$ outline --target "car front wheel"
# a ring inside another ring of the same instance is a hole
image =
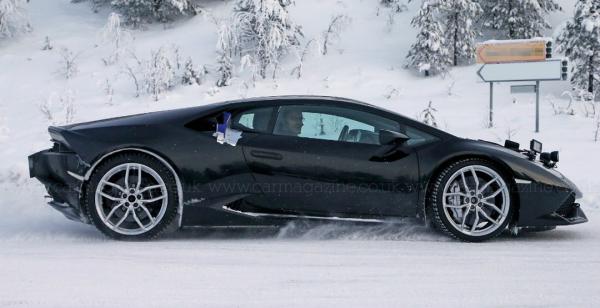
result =
[[[435,228],[453,237],[463,241],[478,242],[490,239],[498,235],[505,230],[512,217],[512,211],[510,190],[506,179],[495,165],[485,160],[477,159],[465,159],[446,167],[434,180],[432,188],[429,192],[428,205],[432,214],[432,223]]]

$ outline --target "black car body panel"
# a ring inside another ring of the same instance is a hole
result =
[[[370,221],[388,221],[397,217],[421,215],[430,179],[444,166],[461,158],[480,157],[495,162],[512,180],[513,197],[517,199],[518,211],[514,224],[520,226],[550,226],[579,223],[588,221],[576,202],[581,193],[574,184],[555,170],[528,159],[522,154],[493,143],[463,139],[394,113],[370,105],[341,98],[303,96],[259,98],[129,116],[59,127],[50,127],[49,132],[55,144],[54,148],[29,156],[30,174],[44,184],[53,200],[50,204],[72,219],[88,222],[81,204],[81,191],[96,166],[110,155],[125,151],[143,151],[157,157],[171,168],[178,178],[182,216],[181,225],[274,225],[296,217],[323,219],[337,218]],[[431,136],[431,140],[422,144],[388,146],[343,142],[335,142],[246,131],[236,146],[218,144],[213,136],[218,115],[227,112],[234,113],[252,108],[308,105],[329,105],[361,111],[382,116]],[[384,159],[376,159],[378,154],[387,151],[394,155]]]

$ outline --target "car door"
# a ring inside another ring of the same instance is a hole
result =
[[[362,110],[346,107],[333,106],[327,103],[307,105],[303,104],[279,106],[269,123],[271,132],[261,133],[247,132],[247,138],[242,143],[244,154],[257,185],[262,193],[246,198],[247,205],[254,211],[314,216],[364,217],[369,216],[400,216],[413,215],[418,199],[417,185],[419,176],[417,152],[410,145],[397,147],[394,159],[374,159],[378,155],[389,150],[389,145],[379,145],[378,132],[382,129],[401,131],[401,125],[397,121]]]

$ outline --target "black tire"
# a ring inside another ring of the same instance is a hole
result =
[[[431,225],[437,230],[443,233],[461,241],[472,242],[482,242],[494,238],[503,232],[511,221],[513,216],[514,208],[512,200],[511,190],[512,182],[504,172],[494,164],[486,160],[477,158],[470,158],[455,162],[445,168],[436,176],[432,180],[426,200],[426,209]],[[508,190],[508,211],[502,223],[492,226],[497,229],[489,234],[481,235],[473,235],[465,234],[452,223],[445,211],[447,210],[442,203],[443,198],[444,188],[453,175],[465,167],[480,166],[486,167],[496,172],[504,182]]]
[[[110,157],[98,165],[92,173],[88,182],[85,188],[85,194],[83,200],[83,205],[90,221],[104,234],[111,238],[119,240],[130,240],[135,241],[152,239],[157,237],[166,231],[174,229],[169,227],[176,223],[175,218],[178,217],[178,194],[175,177],[167,166],[152,156],[142,153],[132,152],[128,152]],[[96,205],[96,191],[101,180],[105,174],[115,167],[127,163],[131,163],[140,164],[150,168],[157,173],[165,184],[167,197],[166,208],[158,222],[150,228],[142,233],[133,235],[120,233],[110,228],[104,223],[97,210]]]

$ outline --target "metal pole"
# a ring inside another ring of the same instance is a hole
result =
[[[489,118],[489,128],[493,127],[493,82],[490,82],[490,101]]]
[[[538,133],[539,131],[539,121],[540,121],[539,117],[539,113],[540,95],[540,81],[536,81],[536,122],[535,132]]]

